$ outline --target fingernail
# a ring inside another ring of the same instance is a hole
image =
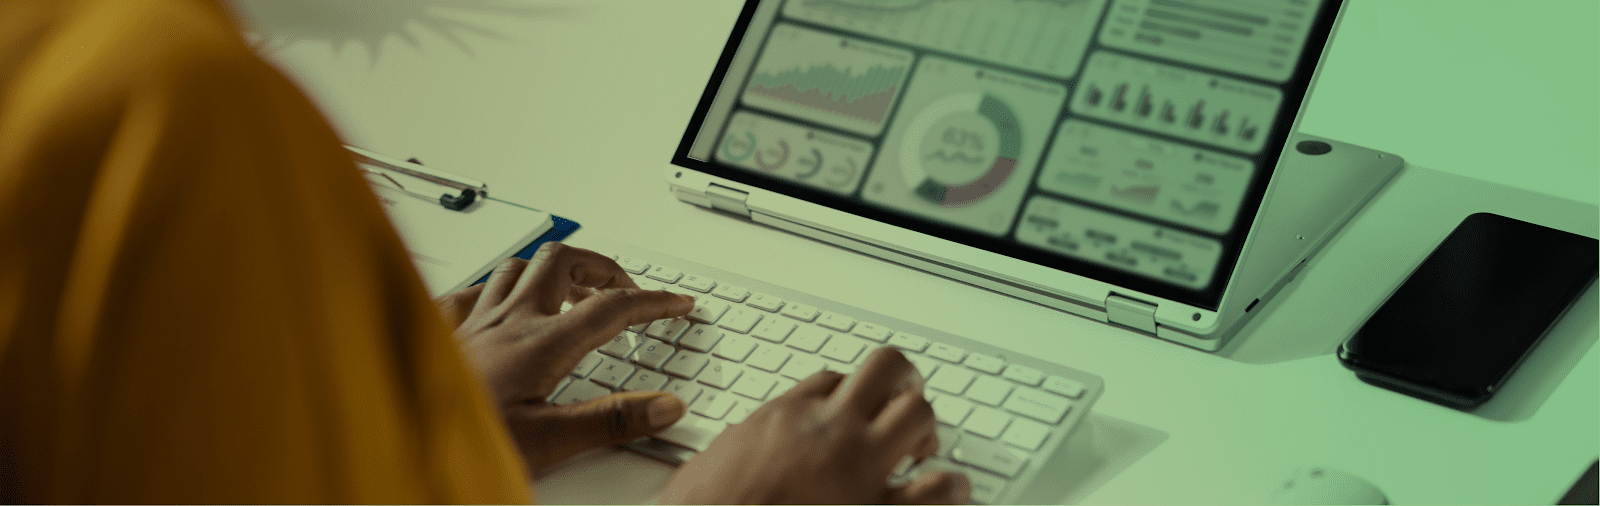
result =
[[[660,429],[672,425],[684,415],[685,409],[684,403],[671,394],[660,396],[649,402],[647,416],[649,424],[654,428]]]

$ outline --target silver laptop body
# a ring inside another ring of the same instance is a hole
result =
[[[1055,309],[1211,352],[1222,348],[1403,165],[1401,157],[1294,132],[1342,8],[1339,1],[1096,0],[935,2],[904,0],[750,0],[672,165],[663,174],[678,199]],[[1245,58],[1218,48],[1252,47],[1271,58]],[[1082,49],[1030,60],[1042,47]],[[1017,45],[1026,37],[1050,38],[1048,46]]]

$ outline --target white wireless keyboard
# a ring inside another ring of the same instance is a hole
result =
[[[894,481],[903,481],[935,468],[962,471],[972,482],[973,500],[984,504],[1011,503],[1038,476],[1039,466],[1063,444],[1104,390],[1099,376],[813,296],[632,246],[609,243],[599,252],[614,257],[642,288],[698,295],[696,307],[687,317],[631,327],[585,358],[549,399],[557,405],[591,399],[626,390],[668,391],[679,396],[691,409],[681,421],[661,434],[632,443],[630,449],[679,464],[703,449],[730,424],[740,423],[764,402],[779,396],[805,377],[825,369],[849,374],[860,366],[873,348],[887,345],[900,349],[926,379],[926,394],[938,419],[939,454],[913,467],[908,460],[895,470]]]

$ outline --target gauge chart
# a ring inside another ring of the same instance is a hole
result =
[[[879,134],[904,83],[913,58],[909,51],[824,33],[787,24],[774,28],[742,95],[742,100],[748,105],[834,126],[870,136]]]
[[[1105,0],[799,0],[786,2],[784,16],[854,32],[861,33],[1060,78],[1070,77],[1076,70],[1105,5]]]
[[[924,57],[919,63],[896,117],[875,157],[873,173],[869,174],[863,196],[870,202],[987,233],[1003,234],[1014,218],[1035,169],[1048,131],[1063,103],[1066,89],[1059,84],[936,57]]]
[[[867,161],[871,158],[873,148],[868,142],[747,111],[739,111],[730,118],[726,132],[714,154],[717,161],[754,172],[842,195],[852,194],[860,182]]]

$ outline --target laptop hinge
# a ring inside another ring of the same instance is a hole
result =
[[[1152,334],[1156,333],[1155,311],[1158,306],[1112,294],[1106,298],[1106,313],[1108,321]]]
[[[716,184],[711,182],[704,193],[714,209],[745,218],[750,218],[750,212],[746,204],[748,193]]]

